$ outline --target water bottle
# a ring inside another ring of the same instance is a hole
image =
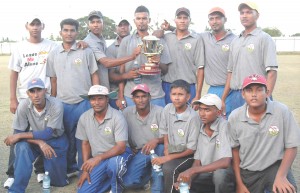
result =
[[[154,164],[153,166],[152,166],[154,171],[159,174],[157,175],[159,176],[163,176],[162,167],[159,165]],[[156,154],[155,154],[154,150],[151,150],[150,152],[151,158],[151,160],[159,156]]]
[[[46,193],[50,193],[50,178],[49,173],[50,172],[46,171],[44,177],[43,176],[43,181],[42,185],[43,191],[41,192]]]
[[[141,84],[141,75],[137,76],[139,77],[133,79],[134,83],[137,84]],[[134,69],[135,67],[138,71],[139,68],[139,65],[137,61],[138,60],[135,60],[133,66]]]
[[[189,187],[188,183],[184,182],[180,182],[179,187],[180,193],[189,193]]]

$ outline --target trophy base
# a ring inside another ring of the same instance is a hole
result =
[[[160,70],[159,65],[147,65],[143,64],[143,66],[142,64],[139,70],[138,69],[139,74],[144,75],[157,75],[161,73],[161,68]]]

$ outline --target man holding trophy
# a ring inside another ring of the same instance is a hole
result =
[[[149,30],[150,16],[149,10],[144,6],[140,6],[136,8],[134,15],[134,22],[136,26],[136,31],[132,34],[128,36],[123,39],[119,48],[118,57],[122,57],[127,55],[131,53],[134,48],[139,47],[142,49],[142,53],[133,61],[128,62],[124,64],[120,67],[120,73],[124,73],[136,68],[141,76],[137,79],[130,79],[125,83],[123,82],[119,84],[119,93],[118,97],[117,104],[120,109],[124,108],[121,101],[126,101],[127,106],[132,106],[134,104],[131,98],[131,92],[132,88],[138,84],[143,83],[147,84],[150,89],[151,98],[151,103],[164,107],[165,105],[165,100],[164,98],[165,94],[162,88],[161,74],[167,73],[168,66],[167,65],[171,63],[171,59],[168,48],[163,39],[159,39],[149,34]]]

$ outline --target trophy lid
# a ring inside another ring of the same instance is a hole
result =
[[[147,35],[149,36],[146,36],[142,39],[145,40],[156,41],[160,39],[158,38],[157,37],[152,35]]]

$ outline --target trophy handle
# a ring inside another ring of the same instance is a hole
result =
[[[158,53],[161,54],[163,50],[163,46],[164,45],[160,44],[158,46]]]

